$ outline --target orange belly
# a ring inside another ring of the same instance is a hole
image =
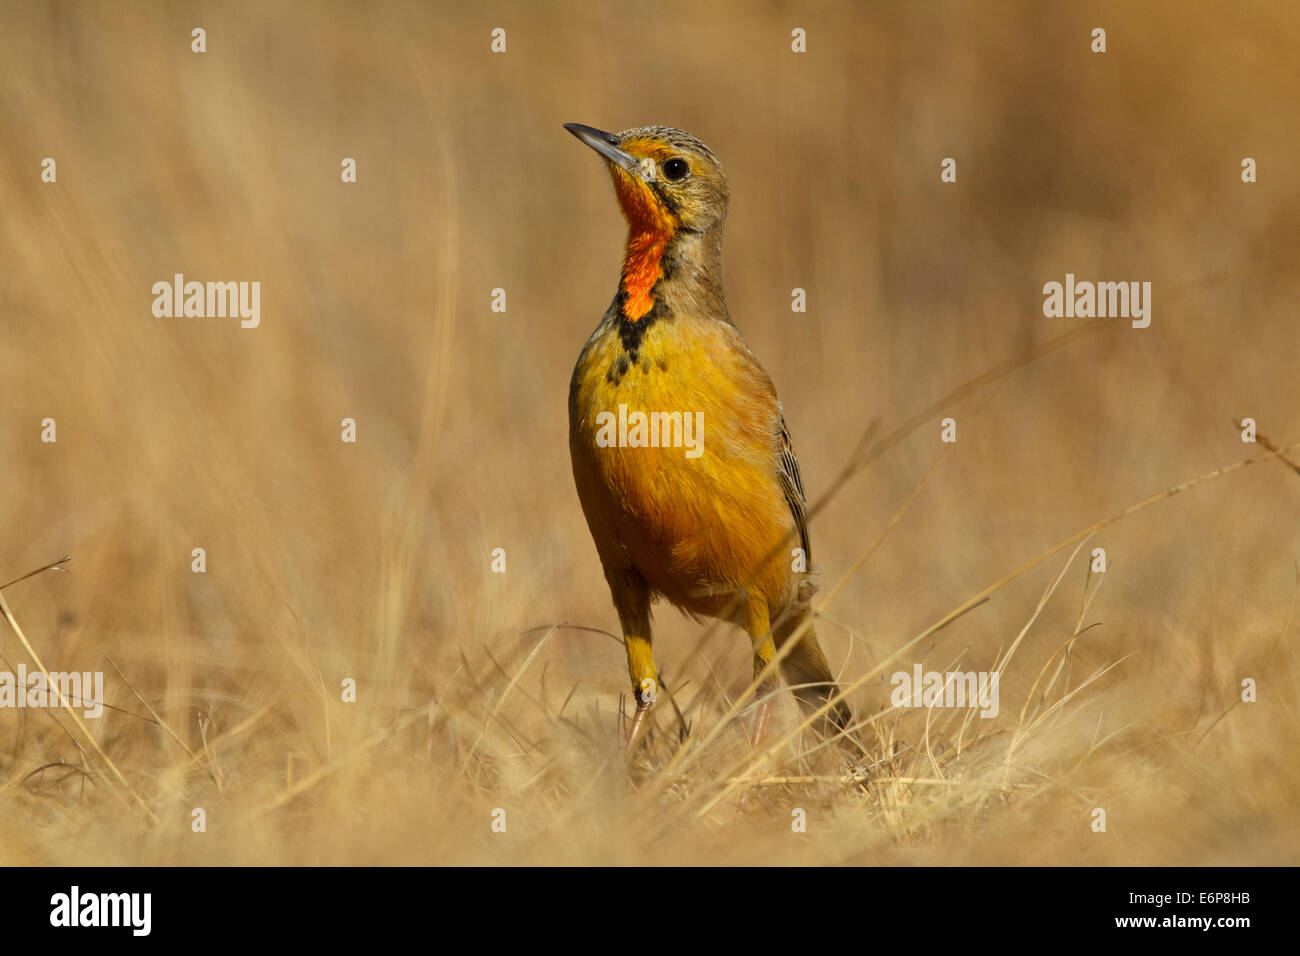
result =
[[[571,389],[570,436],[575,478],[588,522],[603,559],[615,558],[636,569],[653,589],[690,612],[718,617],[728,610],[741,587],[757,588],[774,608],[787,605],[797,587],[788,549],[795,546],[794,522],[777,478],[780,449],[780,412],[771,383],[730,326],[715,322],[693,323],[680,317],[651,326],[641,340],[635,364],[614,375],[626,354],[614,326],[601,325],[578,361]]]

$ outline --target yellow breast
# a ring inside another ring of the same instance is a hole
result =
[[[787,561],[763,562],[793,529],[793,520],[777,479],[781,443],[779,407],[769,379],[728,323],[673,317],[647,326],[632,357],[621,338],[617,321],[603,323],[580,356],[571,387],[571,447],[575,477],[598,546],[621,548],[647,581],[674,602],[697,613],[716,614],[736,587],[757,582],[776,599],[792,586]]]

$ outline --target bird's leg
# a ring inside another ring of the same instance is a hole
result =
[[[753,645],[753,665],[755,680],[767,669],[775,653],[775,644],[769,626],[769,619],[765,603],[752,599],[748,609],[748,629]],[[769,672],[761,681],[757,690],[757,704],[756,721],[749,743],[756,747],[764,738],[771,715],[774,691],[777,683],[777,675]]]
[[[654,661],[649,614],[650,600],[649,588],[642,577],[631,568],[611,573],[607,567],[607,578],[622,627],[629,673],[636,702],[636,710],[631,722],[625,745],[629,755],[637,741],[648,713],[654,705],[658,688],[658,674]]]
[[[654,664],[652,647],[649,638],[627,634],[624,639],[627,651],[629,671],[633,684],[633,693],[636,703],[636,710],[631,722],[626,742],[626,747],[630,753],[636,743],[647,715],[655,703],[658,689],[657,671]]]
[[[758,705],[755,726],[750,738],[750,747],[757,747],[765,737],[772,711],[776,681],[774,676],[762,682],[757,691]]]

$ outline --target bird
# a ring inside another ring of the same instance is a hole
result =
[[[624,743],[631,749],[663,683],[652,651],[651,602],[662,597],[697,620],[715,617],[744,629],[751,642],[754,677],[763,673],[779,647],[798,638],[780,662],[780,671],[806,710],[820,709],[835,696],[835,681],[811,624],[797,634],[810,612],[814,589],[805,487],[774,385],[730,318],[722,283],[722,240],[730,193],[725,169],[712,151],[694,135],[667,126],[644,126],[613,133],[571,122],[564,127],[605,161],[628,229],[618,286],[612,301],[578,355],[569,388],[570,455],[576,489],[620,623],[636,708]],[[774,672],[764,677],[757,690],[759,705],[750,743],[763,740],[777,683]],[[824,733],[835,736],[851,726],[852,712],[842,700],[827,708],[820,725]]]

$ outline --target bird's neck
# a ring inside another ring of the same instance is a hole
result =
[[[664,277],[664,255],[675,235],[675,231],[650,227],[633,227],[629,232],[621,271],[620,288],[623,295],[622,314],[626,320],[634,322],[644,318],[654,306],[654,288]]]
[[[689,295],[698,300],[713,300],[721,305],[721,228],[703,232],[649,228],[632,228],[628,236],[621,274],[622,318],[629,322],[637,322],[645,318],[657,304],[664,306],[663,300]]]

